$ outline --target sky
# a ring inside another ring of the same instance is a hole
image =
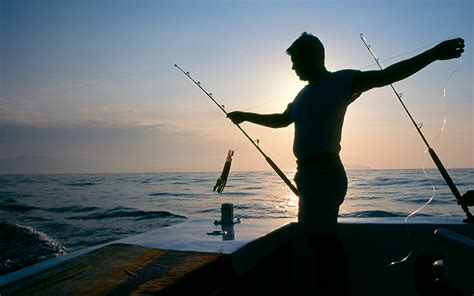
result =
[[[447,168],[473,167],[473,5],[471,0],[311,1],[213,1],[203,0],[153,1],[133,0],[71,1],[0,0],[0,173],[209,171],[221,171],[229,148],[235,150],[233,170],[270,170],[266,162],[217,107],[187,78],[175,68],[174,63],[187,71],[229,111],[240,110],[262,113],[281,113],[304,85],[293,72],[285,50],[302,32],[307,31],[319,37],[326,47],[326,67],[331,71],[343,69],[375,70],[376,65],[358,36],[363,33],[385,66],[415,55],[445,39],[460,36],[466,40],[465,53],[461,59],[433,63],[415,75],[395,85],[416,121],[423,124],[422,131]],[[433,167],[422,141],[389,87],[368,91],[349,107],[344,125],[341,156],[347,168],[410,168]],[[292,151],[293,125],[283,129],[270,129],[246,123],[241,125],[284,171],[294,170],[296,166]],[[439,135],[446,114],[445,129]]]

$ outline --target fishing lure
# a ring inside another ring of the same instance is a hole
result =
[[[298,196],[299,194],[297,189],[289,179],[271,158],[266,155],[263,150],[259,147],[258,142],[252,139],[243,129],[238,123],[236,126],[258,151],[262,155],[266,161],[270,166],[278,175],[285,183],[294,194]],[[202,87],[200,82],[195,80],[190,74],[189,72],[186,72],[182,69],[176,64],[174,66],[190,79],[196,86],[200,88],[225,115],[228,115],[227,111],[224,109],[224,105],[219,104],[213,97],[212,93],[208,92]]]
[[[223,170],[215,185],[214,186],[213,191],[217,191],[218,193],[222,193],[226,185],[230,170],[234,154],[234,150],[229,150],[226,159],[223,169]]]

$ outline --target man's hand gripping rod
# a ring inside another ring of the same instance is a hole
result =
[[[236,124],[237,127],[253,145],[261,154],[272,168],[280,177],[292,191],[295,195],[299,194],[297,189],[283,172],[276,164],[273,160],[266,155],[263,151],[255,142],[242,128],[239,124]],[[201,84],[190,76],[189,72],[186,72],[182,69],[176,64],[174,66],[178,69],[199,87],[218,107],[221,111],[228,115],[227,111],[224,109],[223,105],[220,104],[213,98],[212,93],[207,92],[201,85]]]
[[[426,146],[429,153],[433,161],[447,184],[453,194],[457,200],[458,204],[460,204],[467,217],[463,222],[474,223],[474,218],[470,212],[467,205],[470,201],[467,199],[472,199],[473,191],[468,191],[465,195],[461,196],[456,186],[452,180],[440,159],[435,152],[430,146],[428,142],[425,137],[421,131],[421,125],[417,124],[408,110],[401,98],[401,94],[397,92],[397,91],[391,83],[390,86],[410,119],[412,123],[415,127],[422,140]],[[382,71],[383,69],[380,60],[376,55],[371,46],[367,41],[363,34],[360,34],[360,38],[368,50],[378,66]]]

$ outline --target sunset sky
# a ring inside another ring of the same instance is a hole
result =
[[[241,110],[264,113],[282,112],[304,85],[293,72],[285,50],[302,32],[307,31],[319,37],[326,47],[326,66],[331,71],[346,68],[366,70],[376,69],[374,62],[358,35],[363,32],[385,66],[412,56],[447,38],[463,37],[467,45],[461,60],[437,62],[406,80],[395,85],[415,119],[423,125],[422,130],[448,168],[473,167],[473,4],[472,0],[310,1],[198,1],[158,1],[106,0],[100,1],[0,0],[0,172],[141,172],[170,171],[216,171],[222,169],[228,149],[235,149],[233,170],[266,170],[271,169],[255,149],[196,86],[174,67],[175,63],[193,75],[228,111]],[[347,167],[394,168],[421,168],[425,147],[389,87],[367,92],[349,107],[343,133],[342,158]],[[292,150],[293,126],[275,130],[244,123],[243,127],[285,171],[296,167]],[[447,119],[445,130],[437,140],[444,117],[443,100],[445,99]],[[432,168],[432,161],[427,157],[424,165]]]

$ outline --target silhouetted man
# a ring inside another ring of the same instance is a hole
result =
[[[291,58],[292,68],[300,79],[309,82],[297,95],[282,114],[260,114],[236,111],[227,115],[236,124],[246,121],[273,128],[282,128],[294,123],[295,127],[293,150],[297,160],[297,171],[295,179],[299,192],[299,206],[298,221],[306,242],[314,253],[316,261],[315,265],[319,295],[344,295],[341,277],[344,262],[342,246],[337,238],[336,231],[339,207],[344,200],[347,189],[347,177],[339,156],[342,127],[347,107],[364,92],[373,88],[385,86],[408,77],[435,61],[458,58],[464,50],[464,40],[460,38],[445,41],[430,49],[412,58],[397,63],[383,70],[368,71],[346,70],[331,72],[326,69],[324,47],[318,38],[305,32],[286,51]]]

